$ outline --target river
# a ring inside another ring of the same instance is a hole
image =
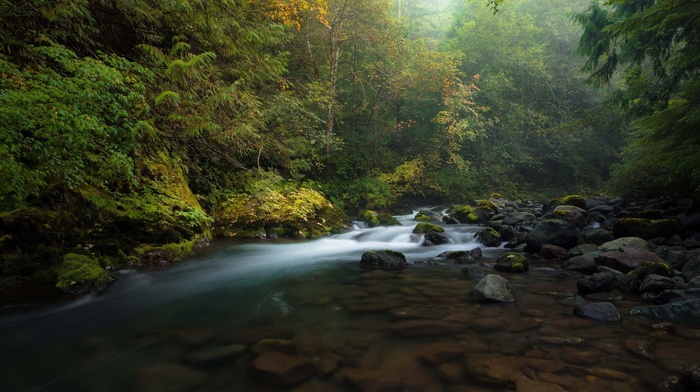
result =
[[[280,391],[294,389],[289,385],[280,386],[250,371],[255,355],[275,350],[313,362],[318,369],[294,386],[301,391],[529,391],[556,384],[565,391],[655,391],[660,379],[692,364],[700,364],[700,329],[692,325],[652,326],[661,322],[629,316],[624,310],[637,302],[617,292],[612,299],[624,317],[620,323],[602,323],[574,318],[576,282],[555,265],[537,264],[523,275],[501,274],[514,285],[517,301],[512,304],[478,304],[467,295],[476,282],[464,277],[459,266],[440,259],[437,264],[421,263],[449,250],[483,249],[486,274],[494,272],[489,266],[505,249],[484,247],[473,238],[479,227],[466,225],[445,226],[452,243],[433,247],[420,247],[421,238],[410,233],[415,224],[408,215],[398,217],[404,227],[358,228],[343,234],[312,241],[269,240],[248,242],[219,240],[187,261],[162,270],[118,270],[119,279],[104,292],[67,301],[0,313],[0,391]],[[410,265],[403,271],[378,272],[362,268],[358,263],[364,250],[391,249],[404,253]],[[459,330],[440,331],[444,324]]]

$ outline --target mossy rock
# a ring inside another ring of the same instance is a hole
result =
[[[661,237],[668,238],[681,231],[681,224],[675,220],[669,219],[661,219],[657,220],[638,218],[622,218],[613,224],[613,234],[616,238],[629,237],[638,237],[647,240]]]
[[[403,269],[408,265],[404,254],[400,252],[388,249],[384,250],[371,250],[362,254],[360,262],[361,265],[385,269]]]
[[[499,246],[502,241],[502,237],[498,231],[491,227],[486,227],[477,234],[477,235],[481,240],[484,245],[491,247],[495,247]]]
[[[78,293],[99,290],[112,280],[96,258],[85,255],[71,253],[63,256],[62,262],[56,269],[57,280],[56,287],[66,293]]]
[[[580,195],[574,194],[551,200],[550,204],[563,205],[570,205],[578,207],[585,210],[586,208],[586,198]]]
[[[450,215],[453,218],[457,220],[462,223],[478,223],[479,219],[476,213],[476,209],[472,206],[467,205],[461,206],[456,208]]]
[[[379,226],[380,224],[378,216],[378,213],[375,212],[370,210],[366,210],[361,213],[360,217],[360,221],[364,222],[371,228]]]
[[[445,232],[444,228],[441,227],[437,225],[425,222],[423,222],[416,225],[416,226],[411,233],[418,234],[437,233],[441,233]]]
[[[494,268],[498,271],[515,273],[519,273],[526,272],[529,268],[529,262],[527,258],[523,255],[519,253],[510,252],[505,254],[499,258],[494,266]]]
[[[497,206],[493,201],[484,199],[477,202],[477,204],[476,208],[479,209],[491,211],[494,214],[498,214],[499,211]]]
[[[393,216],[387,213],[379,213],[377,216],[378,221],[379,219],[380,226],[402,226],[402,225],[398,219],[397,219]]]
[[[344,212],[325,198],[320,192],[307,188],[298,188],[290,190],[274,190],[270,189],[254,194],[239,194],[233,195],[217,206],[214,213],[216,221],[214,228],[214,235],[224,237],[253,238],[262,233],[266,233],[265,228],[282,227],[294,237],[316,238],[340,232],[350,227],[351,222]],[[256,229],[251,233],[251,227]]]
[[[419,211],[415,216],[413,220],[415,221],[424,222],[431,222],[432,218],[428,211]]]

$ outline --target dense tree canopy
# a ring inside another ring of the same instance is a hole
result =
[[[700,124],[700,23],[700,4],[696,1],[669,0],[647,1],[623,1],[611,0],[602,5],[595,1],[585,12],[575,14],[573,18],[584,28],[578,53],[587,58],[585,68],[595,84],[613,83],[616,88],[609,98],[609,102],[620,107],[632,120],[635,129],[625,150],[623,164],[616,172],[614,183],[616,190],[641,195],[668,194],[697,194],[700,189],[700,138],[698,131]]]

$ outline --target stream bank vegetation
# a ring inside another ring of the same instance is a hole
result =
[[[174,1],[0,0],[0,276],[3,289],[30,278],[44,280],[69,293],[99,287],[105,280],[104,269],[125,265],[163,263],[180,260],[216,235],[246,237],[279,235],[311,238],[337,232],[363,211],[393,212],[416,204],[467,203],[496,191],[512,199],[609,192],[625,196],[695,197],[699,191],[698,155],[697,2],[609,1],[604,5],[587,1],[457,1],[438,7],[428,0],[312,0]]]

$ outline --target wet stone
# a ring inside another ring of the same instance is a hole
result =
[[[581,305],[576,307],[573,312],[576,316],[597,321],[614,322],[620,321],[620,315],[614,304],[607,302],[602,302],[598,303],[592,303]]]
[[[437,342],[420,347],[417,351],[417,355],[416,356],[420,362],[431,366],[435,366],[444,362],[457,359],[463,356],[467,350],[459,344],[454,342]]]
[[[507,356],[499,354],[482,354],[480,355],[468,355],[465,360],[465,373],[472,379],[478,382],[494,385],[505,386],[512,385],[515,381],[516,376],[520,374],[521,370],[521,365],[516,357]]]
[[[135,392],[153,392],[157,391],[184,392],[190,391],[202,385],[208,379],[205,373],[181,365],[173,364],[164,364],[147,368],[140,371],[135,380],[133,390]]]
[[[349,311],[355,313],[366,313],[383,311],[404,306],[406,306],[404,302],[387,301],[385,302],[366,302],[356,303],[349,306]]]
[[[439,377],[448,384],[452,384],[456,385],[464,383],[464,369],[460,365],[453,363],[448,362],[440,364],[436,369],[436,372]]]
[[[652,342],[635,339],[626,339],[624,343],[625,347],[631,352],[642,358],[649,360],[656,361],[656,356],[652,353],[653,349],[653,345]]]
[[[195,365],[205,365],[216,364],[226,360],[236,358],[241,355],[247,350],[247,346],[238,344],[207,348],[190,353],[183,356],[182,361],[188,363]]]
[[[525,378],[520,378],[516,383],[516,392],[566,392],[568,391],[557,384],[542,382],[529,379]]]
[[[259,355],[251,364],[251,372],[266,382],[276,385],[283,386],[292,386],[308,379],[317,373],[317,367],[308,359],[277,352],[270,352]]]
[[[461,324],[450,322],[435,320],[403,320],[393,324],[390,328],[392,332],[402,336],[416,336],[439,335],[454,334],[463,331],[465,327]]]
[[[498,275],[490,274],[480,280],[475,287],[471,290],[470,295],[479,301],[490,302],[516,302],[515,293],[513,288],[509,282],[504,278]]]
[[[433,306],[412,306],[408,307],[394,308],[389,311],[393,317],[397,319],[443,319],[447,316],[449,312],[447,309]]]

